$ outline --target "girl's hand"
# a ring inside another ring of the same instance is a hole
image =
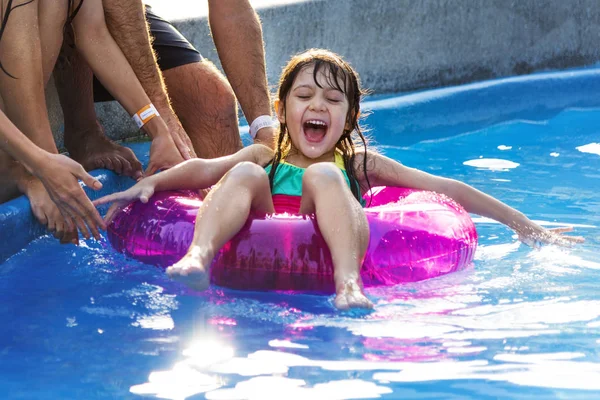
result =
[[[539,248],[544,244],[553,244],[565,247],[569,247],[578,243],[582,243],[586,240],[580,236],[567,236],[562,234],[564,233],[573,231],[573,227],[565,227],[546,229],[536,224],[532,224],[521,229],[517,229],[519,240],[531,247],[535,248]]]
[[[147,178],[140,181],[132,187],[125,191],[114,193],[95,200],[93,203],[96,206],[113,202],[105,216],[104,221],[107,226],[112,221],[116,213],[135,200],[139,200],[143,203],[147,203],[150,197],[154,194],[155,186],[151,179]]]

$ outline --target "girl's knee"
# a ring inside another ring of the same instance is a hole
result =
[[[335,187],[345,186],[346,184],[344,176],[341,170],[332,163],[324,163],[311,164],[306,170],[303,177],[303,186],[307,188],[312,188]]]
[[[232,168],[227,175],[227,179],[239,185],[255,186],[256,185],[269,184],[268,177],[263,167],[251,162],[241,162]]]

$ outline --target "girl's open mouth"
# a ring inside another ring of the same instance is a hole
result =
[[[327,132],[328,126],[324,121],[318,120],[308,120],[303,123],[303,129],[305,137],[308,142],[317,143],[323,140]]]

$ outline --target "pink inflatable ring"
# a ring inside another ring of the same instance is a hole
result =
[[[377,187],[364,196],[368,206],[365,211],[370,227],[370,242],[361,272],[365,287],[387,285],[424,280],[462,269],[472,262],[477,243],[477,234],[472,220],[463,208],[448,197],[434,193],[401,188]],[[236,289],[253,290],[274,290],[333,291],[333,271],[330,253],[318,229],[314,215],[275,214],[262,218],[250,218],[238,234],[224,246],[213,261],[211,276],[213,284]],[[178,261],[191,245],[196,214],[202,201],[195,194],[188,192],[162,192],[154,195],[147,204],[135,202],[118,214],[108,229],[108,237],[115,249],[135,259],[165,268]]]

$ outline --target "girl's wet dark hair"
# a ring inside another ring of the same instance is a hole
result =
[[[6,10],[2,8],[0,11],[0,16],[1,20],[0,25],[0,41],[1,41],[10,15],[13,11],[20,7],[27,5],[33,2],[35,0],[30,0],[20,4],[13,6],[13,0],[8,0]],[[14,79],[18,79],[8,72],[4,67],[0,59],[0,68],[5,74]],[[2,5],[5,3],[1,3]]]
[[[344,131],[335,147],[342,153],[345,168],[350,181],[350,189],[357,200],[361,201],[361,192],[356,177],[356,172],[354,165],[356,154],[356,148],[352,136],[358,137],[362,142],[365,152],[362,165],[365,179],[370,190],[370,183],[367,174],[367,165],[366,140],[359,124],[360,106],[361,97],[366,93],[361,89],[358,75],[352,67],[338,55],[328,50],[320,49],[310,49],[293,57],[284,69],[279,81],[278,98],[285,114],[287,97],[298,74],[306,67],[314,66],[313,75],[314,82],[318,87],[323,88],[317,79],[321,71],[326,80],[326,84],[344,93],[348,101],[349,105]],[[285,123],[280,123],[280,127],[269,177],[270,184],[272,189],[275,174],[277,167],[290,151],[292,145],[290,136]]]

